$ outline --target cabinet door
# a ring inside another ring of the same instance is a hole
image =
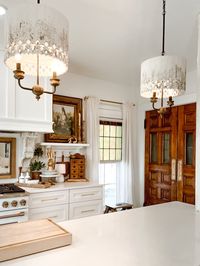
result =
[[[5,131],[19,131],[42,132],[52,132],[52,95],[44,94],[38,102],[35,98],[35,96],[32,92],[24,90],[19,87],[17,82],[13,76],[13,72],[6,67],[4,63],[4,52],[0,50],[0,82],[1,86],[0,93],[0,130]],[[36,83],[35,77],[26,76],[22,82],[25,87],[33,88],[31,87]],[[41,79],[41,85],[46,89],[50,90],[49,80],[45,78]]]
[[[58,205],[44,207],[32,208],[29,208],[29,220],[47,219],[50,219],[54,221],[55,222],[59,222],[63,221],[68,220],[68,204],[62,204]]]
[[[146,112],[146,120],[145,143],[145,205],[155,204],[164,202],[168,202],[176,199],[176,179],[175,172],[177,152],[176,146],[177,132],[177,107],[171,109],[171,112],[167,113],[161,118],[159,114],[155,111]]]
[[[66,203],[68,203],[68,192],[67,190],[63,190],[63,191],[58,190],[58,191],[43,192],[35,193],[30,194],[29,203],[29,207],[32,208],[36,208],[40,207],[56,205]]]
[[[102,186],[98,186],[96,187],[78,188],[74,189],[70,189],[70,194],[69,199],[70,197],[70,203],[86,201],[91,200],[95,200],[102,199],[103,197],[103,191]]]
[[[81,218],[85,217],[99,214],[103,213],[102,200],[93,200],[91,201],[75,202],[70,204],[69,207],[69,219],[74,219]]]

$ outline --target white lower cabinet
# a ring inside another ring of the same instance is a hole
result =
[[[102,213],[103,205],[103,193],[102,186],[97,186],[93,187],[71,189],[69,192],[69,198],[70,202],[69,207],[69,219],[73,219],[80,218],[88,216],[100,214]]]
[[[93,200],[91,201],[87,201],[75,203],[71,203],[69,207],[69,219],[73,219],[85,217],[93,215],[101,214],[102,212],[102,201],[100,200]]]
[[[65,190],[61,191],[57,190],[57,191],[50,192],[34,193],[30,195],[29,200],[29,207],[30,205],[32,209],[33,208],[45,206],[51,206],[57,204],[55,205],[61,204],[68,203],[68,190]]]
[[[65,220],[72,219],[80,218],[93,215],[101,214],[103,211],[103,189],[101,185],[97,186],[83,187],[70,188],[66,188],[62,190],[50,191],[36,192],[31,191],[29,198],[29,220],[43,219],[47,218],[51,219],[56,222],[60,222]]]
[[[39,208],[34,208],[29,211],[29,218],[30,220],[45,219],[47,218],[53,220],[54,222],[58,222],[63,221],[68,219],[68,204],[62,204],[55,206],[51,206]]]
[[[77,202],[84,202],[90,200],[101,200],[103,196],[102,193],[102,187],[98,187],[99,186],[95,187],[83,188],[70,189],[69,193],[70,197],[70,203]]]
[[[52,192],[32,193],[30,194],[29,205],[29,219],[32,220],[49,218],[56,222],[65,221],[63,220],[68,220],[68,198],[69,193],[67,189],[62,191],[57,190]]]

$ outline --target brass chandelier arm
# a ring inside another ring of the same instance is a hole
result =
[[[43,93],[50,94],[54,94],[56,91],[56,86],[51,86],[53,87],[53,91],[52,92],[48,91],[44,91]]]
[[[18,79],[18,83],[19,87],[25,90],[33,91],[31,90],[33,89],[26,87],[24,87],[21,83],[20,79]],[[52,86],[53,90],[52,92],[50,91],[43,91],[43,93],[50,94],[54,94],[56,91],[56,87],[58,86]]]
[[[25,87],[21,84],[21,80],[24,79],[25,72],[21,70],[21,64],[19,63],[16,64],[16,70],[13,71],[15,79],[17,79],[19,87],[25,90],[31,91],[36,95],[36,99],[39,100],[41,95],[44,93],[52,95],[56,92],[57,85],[58,87],[60,83],[60,79],[57,78],[57,76],[56,72],[53,72],[53,75],[51,79],[50,78],[50,83],[53,89],[53,91],[44,91],[43,87],[39,85],[39,71],[38,73],[39,67],[39,58],[37,55],[37,84],[35,85],[31,88]]]
[[[21,83],[21,79],[18,79],[18,83],[19,87],[25,90],[27,90],[32,91],[32,89],[27,87],[22,86]]]
[[[36,95],[36,99],[39,100],[41,95],[44,93],[52,95],[56,92],[56,87],[60,84],[56,85],[52,85],[53,91],[44,91],[44,89],[39,85],[32,86],[34,87],[32,88],[24,87],[21,83],[21,79],[17,79],[18,81],[18,83],[19,87],[25,90],[31,91]]]
[[[160,108],[156,108],[155,105],[157,102],[158,98],[156,96],[156,92],[153,92],[153,96],[151,97],[151,101],[153,110],[156,110],[160,115],[162,117],[164,113],[170,112],[171,110],[171,108],[174,104],[174,100],[173,102],[172,96],[170,96],[167,102],[167,104],[169,107],[169,109],[167,109],[164,107],[163,106],[163,91],[162,89],[161,102],[161,106]]]

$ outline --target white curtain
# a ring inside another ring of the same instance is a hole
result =
[[[117,177],[117,202],[122,202],[135,203],[133,190],[134,192],[134,160],[135,162],[134,146],[136,138],[136,127],[133,125],[136,124],[135,113],[135,108],[132,103],[124,103],[123,106],[123,131],[122,140],[123,144],[122,149],[122,160],[120,169],[119,174]]]
[[[87,168],[86,166],[87,172],[87,178],[91,181],[99,182],[99,99],[94,97],[89,97],[85,100],[86,118],[86,124],[87,140],[87,144],[88,142],[89,146],[87,149]]]

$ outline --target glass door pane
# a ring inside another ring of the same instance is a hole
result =
[[[157,161],[158,156],[156,155],[158,155],[157,142],[157,134],[155,133],[151,133],[150,136],[150,142],[151,150],[150,148],[151,152],[151,157],[150,155],[151,161],[150,159],[151,163],[156,163]]]
[[[185,151],[186,165],[192,165],[193,163],[193,133],[187,132],[185,136],[185,147],[186,147]]]
[[[168,133],[164,133],[162,137],[162,153],[163,163],[165,164],[169,164],[170,162],[170,134]]]

